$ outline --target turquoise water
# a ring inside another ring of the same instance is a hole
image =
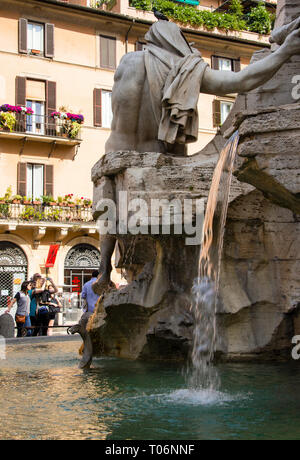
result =
[[[300,439],[300,362],[285,364],[228,364],[219,366],[222,383],[221,392],[192,392],[187,389],[181,366],[144,363],[105,358],[95,360],[90,372],[77,369],[78,358],[77,351],[80,341],[30,346],[8,346],[6,360],[0,360],[1,423],[0,439],[80,439],[125,440],[190,440],[213,439]]]

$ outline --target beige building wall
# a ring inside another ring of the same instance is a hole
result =
[[[82,140],[78,146],[67,140],[56,144],[54,148],[50,141],[45,143],[41,139],[22,141],[23,136],[16,136],[12,133],[5,136],[0,134],[0,169],[1,173],[0,196],[3,196],[7,187],[12,186],[13,194],[17,193],[17,166],[19,162],[31,162],[54,166],[54,197],[71,194],[92,198],[91,168],[104,153],[104,145],[110,134],[110,129],[93,126],[93,92],[96,87],[111,91],[113,86],[114,70],[100,68],[100,34],[116,37],[116,59],[117,65],[126,51],[134,51],[136,42],[142,40],[154,18],[152,12],[142,12],[129,7],[128,0],[119,0],[113,10],[128,16],[106,15],[99,12],[61,7],[45,4],[39,6],[36,2],[17,0],[2,0],[0,16],[0,104],[15,104],[15,81],[17,76],[56,82],[57,110],[61,106],[66,106],[74,113],[82,113],[86,119],[81,131]],[[50,272],[56,282],[63,285],[64,273],[64,261],[69,249],[78,244],[87,243],[98,248],[98,236],[95,225],[90,223],[84,228],[69,224],[62,223],[62,232],[59,223],[54,227],[48,223],[38,223],[28,226],[14,221],[11,226],[9,222],[0,222],[0,241],[9,241],[21,247],[27,256],[29,275],[40,271],[45,273],[44,265],[50,244],[57,242],[59,233],[60,247],[56,266]],[[196,30],[191,28],[184,29],[188,41],[195,42],[194,46],[200,50],[205,61],[210,65],[212,55],[222,56],[234,59],[241,58],[241,69],[248,64],[253,52],[265,46],[266,38],[260,39],[257,34],[245,33],[229,33],[225,35],[221,30],[210,33],[201,29]],[[22,17],[35,21],[54,24],[54,59],[18,54],[18,20]],[[198,152],[212,139],[217,130],[213,125],[213,96],[201,94],[199,98],[199,140],[189,146],[189,155]],[[211,0],[206,2],[202,2],[202,6],[209,6],[218,2]],[[120,277],[115,273],[115,281],[120,282]],[[227,100],[234,100],[233,94]]]

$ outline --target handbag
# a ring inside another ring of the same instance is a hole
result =
[[[26,318],[25,314],[24,316],[22,315],[17,315],[16,313],[15,318],[16,322],[18,323],[25,324]]]
[[[38,309],[38,315],[42,315],[48,313],[49,313],[49,307],[44,305],[42,307],[41,305]]]
[[[51,314],[55,314],[60,312],[60,307],[58,306],[50,305],[48,306],[49,310],[50,315]]]

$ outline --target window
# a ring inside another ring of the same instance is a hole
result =
[[[110,129],[112,121],[113,116],[112,111],[112,103],[111,105],[112,91],[106,90],[96,88],[94,91],[94,126],[97,126]]]
[[[240,71],[241,68],[240,63],[240,59],[234,59],[226,57],[216,56],[212,56],[211,59],[211,65],[212,69],[217,70],[228,71],[232,71],[236,72]]]
[[[36,164],[27,164],[27,182],[26,197],[34,199],[41,198],[44,193],[44,165]]]
[[[117,68],[116,67],[116,38],[107,36],[100,35],[100,66],[104,68],[113,69]]]
[[[147,44],[145,42],[137,41],[135,45],[135,50],[138,51],[145,51],[143,50],[147,49]]]
[[[30,108],[34,111],[33,115],[29,115],[27,116],[26,127],[26,131],[31,133],[44,135],[45,133],[45,108],[44,103],[39,101],[27,100],[26,103],[26,107]]]
[[[220,103],[221,109],[221,125],[225,122],[233,106],[233,102],[221,101],[221,105]]]
[[[213,102],[213,126],[216,127],[220,127],[226,120],[233,106],[234,102],[232,99],[232,101],[228,100],[227,101],[223,100],[215,99]]]
[[[19,53],[35,55],[50,58],[54,58],[54,25],[47,23],[40,23],[28,20],[25,18],[19,18]]]
[[[27,27],[27,47],[29,52],[33,54],[44,54],[44,25],[42,24],[28,22]]]
[[[34,164],[23,162],[18,163],[17,186],[18,194],[22,196],[26,196],[34,199],[39,198],[43,195],[48,195],[53,196],[53,190],[54,170],[53,165]]]
[[[113,117],[112,113],[111,100],[112,93],[113,92],[109,91],[102,90],[102,127],[107,128],[111,128],[112,117]]]
[[[232,60],[230,59],[223,58],[219,58],[219,70],[230,71],[232,71]]]

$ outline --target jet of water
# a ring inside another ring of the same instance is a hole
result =
[[[192,290],[192,310],[194,314],[195,321],[191,361],[192,365],[188,377],[188,383],[191,388],[216,390],[220,384],[219,376],[213,363],[217,342],[217,326],[216,319],[221,261],[224,235],[232,176],[234,162],[239,139],[237,131],[229,140],[223,149],[215,169],[208,198],[203,229],[203,239],[199,258],[198,277],[194,282]]]

